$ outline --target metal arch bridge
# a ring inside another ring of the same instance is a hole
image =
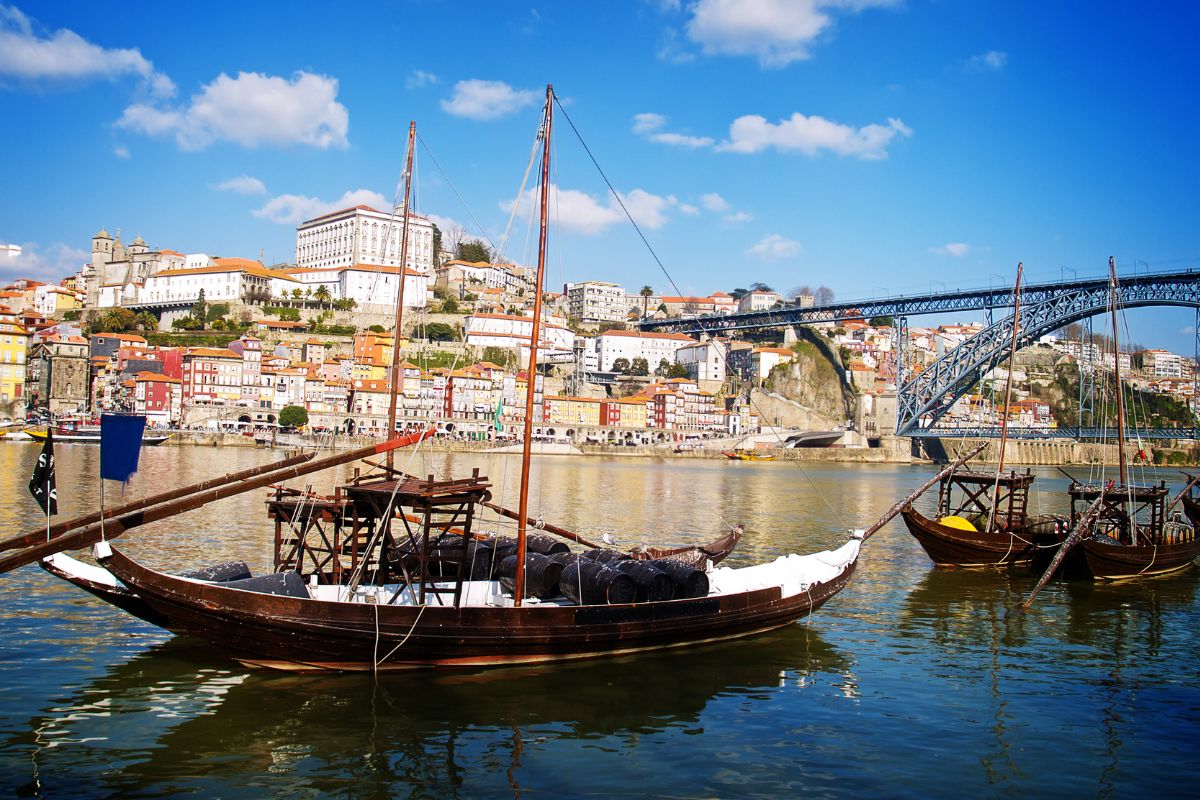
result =
[[[885,316],[896,318],[898,345],[907,347],[907,316],[962,311],[988,311],[1013,307],[1014,295],[1010,288],[998,287],[856,301],[803,308],[791,305],[765,311],[641,322],[641,330],[716,335],[737,331]],[[1011,344],[1012,316],[987,327],[910,380],[899,375],[897,434],[911,436],[944,436],[962,432],[936,428],[936,423],[984,371],[1000,363]],[[1028,284],[1021,291],[1023,308],[1019,343],[1020,347],[1065,325],[1107,311],[1109,279],[1105,276],[1052,283]],[[1200,309],[1200,271],[1191,269],[1126,276],[1120,279],[1120,304],[1127,308],[1160,305],[1186,306]],[[1093,430],[1059,428],[1051,437],[1092,438]],[[1145,431],[1146,438],[1179,438],[1165,431]],[[897,362],[905,364],[903,351]],[[1039,430],[1036,436],[1045,436],[1047,432]]]
[[[950,430],[936,430],[933,426],[950,408],[954,401],[974,385],[982,373],[1000,363],[1011,346],[1014,320],[1011,315],[987,327],[940,358],[924,371],[908,379],[899,378],[897,434],[912,436],[945,436]],[[1107,311],[1109,304],[1108,281],[1092,280],[1056,285],[1052,292],[1039,285],[1037,293],[1022,291],[1022,308],[1017,347],[1023,347],[1063,326]],[[1118,289],[1118,305],[1125,308],[1166,305],[1200,308],[1200,272],[1189,271],[1132,276],[1121,280]],[[899,343],[903,349],[907,344],[907,321],[900,319],[897,329]],[[1174,437],[1164,432],[1147,433],[1151,438],[1180,438],[1178,430]],[[906,363],[904,349],[899,353],[898,364]],[[1082,429],[1067,435],[1088,436]],[[1189,429],[1184,436],[1196,433]]]
[[[738,330],[749,330],[887,316],[895,318],[960,311],[991,311],[1013,307],[1012,287],[1005,286],[854,301],[801,308],[792,304],[764,311],[659,320],[644,320],[637,325],[643,331],[722,335]],[[1187,270],[1133,275],[1120,278],[1123,291],[1156,291],[1168,297],[1181,287],[1200,283],[1200,271]],[[1030,306],[1051,300],[1062,294],[1073,295],[1083,292],[1107,292],[1108,278],[1104,277],[1025,285],[1022,289],[1022,304]],[[1143,303],[1139,305],[1164,304],[1192,305],[1192,303],[1160,300]],[[1089,312],[1075,319],[1090,316]]]

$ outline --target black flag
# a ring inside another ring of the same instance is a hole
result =
[[[44,512],[52,515],[58,512],[56,492],[55,465],[52,436],[48,429],[44,446],[40,454],[29,484],[29,490]]]

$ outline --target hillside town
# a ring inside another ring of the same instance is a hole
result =
[[[186,253],[100,230],[90,240],[91,259],[57,284],[18,279],[0,290],[0,418],[91,416],[107,411],[137,412],[157,427],[254,430],[298,422],[312,431],[383,437],[387,428],[390,369],[399,346],[398,425],[404,429],[430,427],[458,438],[513,441],[522,425],[532,324],[531,268],[495,261],[487,246],[457,234],[451,243],[429,218],[411,214],[406,262],[401,264],[400,216],[359,204],[298,224],[294,263],[266,265],[252,258]],[[854,400],[849,417],[825,409],[826,426],[847,431],[842,445],[861,446],[894,433],[897,380],[924,369],[983,328],[981,322],[907,329],[906,361],[899,370],[897,331],[888,317],[819,324],[802,339],[789,329],[770,339],[707,338],[638,331],[639,320],[768,310],[783,304],[809,306],[833,300],[827,287],[781,293],[763,284],[686,298],[589,279],[546,294],[535,381],[535,435],[545,440],[638,445],[670,443],[701,437],[747,436],[788,420],[762,412],[756,398],[772,389],[771,376],[801,358],[809,341],[835,365],[847,395]],[[953,406],[942,424],[953,428],[1011,424],[1037,429],[1060,424],[1034,386],[1053,377],[1055,365],[1111,372],[1115,364],[1138,389],[1170,397],[1195,412],[1195,361],[1158,349],[1115,355],[1080,337],[1048,336],[1035,347],[1044,356],[995,370]],[[396,335],[393,318],[402,280],[406,327]],[[1011,377],[1017,390],[1006,406],[996,390]]]

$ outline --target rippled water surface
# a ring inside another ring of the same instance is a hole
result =
[[[247,670],[194,640],[178,638],[133,619],[30,566],[0,578],[0,793],[51,797],[532,797],[1065,796],[1193,796],[1200,717],[1197,571],[1119,585],[1051,584],[1028,614],[1016,610],[1036,578],[1024,572],[936,571],[898,521],[869,542],[852,584],[813,617],[774,635],[678,654],[544,668],[303,677]],[[839,545],[847,528],[864,526],[930,475],[927,468],[548,457],[535,462],[532,508],[547,520],[597,537],[609,531],[620,543],[709,541],[729,522],[743,521],[748,532],[731,565]],[[257,571],[269,567],[271,534],[259,490],[124,536],[117,544],[154,566],[173,569],[244,557]],[[267,451],[161,447],[148,449],[126,498],[253,466],[276,457]],[[38,446],[0,443],[0,530],[5,536],[40,524],[25,487]],[[86,445],[59,447],[59,491],[65,514],[90,509],[96,501],[97,450]],[[459,454],[409,466],[413,471],[464,474],[476,465],[495,481],[498,498],[515,503],[518,461]],[[1039,474],[1041,510],[1057,509],[1064,478],[1050,470]],[[349,471],[307,479],[326,489]],[[108,502],[120,502],[120,488],[110,483]]]

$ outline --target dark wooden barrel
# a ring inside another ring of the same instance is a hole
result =
[[[633,558],[628,554],[610,549],[603,548],[599,548],[584,552],[582,557],[602,563],[609,563],[617,561],[625,560]]]
[[[541,553],[527,553],[525,561],[525,595],[545,599],[560,594],[560,576],[564,567]],[[518,558],[515,554],[505,558],[499,565],[499,578],[501,585],[506,591],[513,592],[515,588],[515,580]]]
[[[706,573],[688,564],[672,559],[657,559],[645,563],[652,564],[669,575],[675,585],[675,597],[679,599],[705,597],[709,592],[709,583]]]
[[[569,563],[565,565],[559,577],[559,587],[562,594],[572,601],[580,605],[623,604],[636,602],[637,588],[633,578],[605,564],[589,559],[576,557]]]
[[[634,580],[637,591],[636,602],[647,602],[666,601],[674,599],[676,592],[675,584],[672,578],[664,571],[649,562],[629,559],[611,562],[609,566],[624,573]]]

